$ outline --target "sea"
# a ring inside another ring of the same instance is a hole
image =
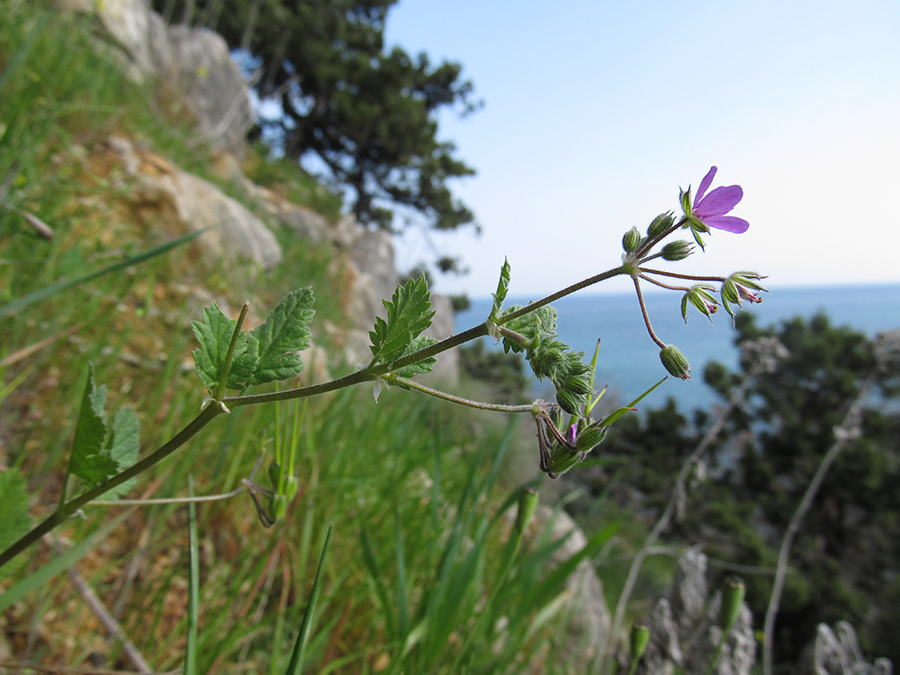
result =
[[[595,383],[598,389],[608,384],[608,395],[618,404],[628,403],[668,374],[659,361],[659,349],[647,333],[635,295],[631,294],[574,294],[552,304],[558,314],[557,332],[561,340],[577,351],[584,351],[589,362],[599,339],[600,347]],[[660,339],[679,348],[690,361],[693,378],[685,381],[671,377],[642,402],[640,406],[657,407],[664,405],[668,397],[674,398],[683,414],[696,409],[709,409],[722,401],[702,379],[706,363],[716,361],[737,370],[739,354],[734,342],[737,334],[727,313],[720,309],[711,322],[689,305],[687,325],[681,315],[681,293],[645,293],[645,301],[653,328]],[[824,312],[835,326],[846,326],[870,336],[882,331],[900,328],[900,285],[875,285],[778,288],[770,284],[771,293],[762,293],[763,302],[752,306],[744,302],[745,310],[755,315],[759,326],[775,325],[797,316],[808,318]],[[489,314],[493,300],[489,297],[473,299],[468,310],[456,314],[455,323],[458,332],[483,322]],[[552,385],[534,380],[531,394],[554,400]],[[508,297],[504,305],[525,304],[538,298]],[[490,338],[482,338],[490,346],[499,349]]]

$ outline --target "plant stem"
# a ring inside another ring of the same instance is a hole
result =
[[[431,396],[471,408],[512,414],[523,413],[531,413],[534,409],[534,404],[532,403],[517,406],[487,403],[469,400],[458,396],[437,390],[410,379],[396,376],[387,379],[388,382],[395,382],[409,388]]]
[[[722,282],[726,280],[719,276],[706,276],[683,274],[662,270],[641,267],[642,272],[675,278],[698,281]]]
[[[531,312],[540,307],[548,304],[566,296],[600,282],[619,275],[625,274],[629,274],[629,268],[624,265],[622,265],[567,287],[540,300],[530,303],[526,306],[514,312],[505,314],[498,318],[497,324],[501,325]]]
[[[645,325],[652,340],[663,350],[667,345],[656,336],[649,319],[638,278],[632,277]]]
[[[154,452],[100,485],[59,506],[52,514],[0,554],[0,568],[17,555],[40,540],[43,535],[51,531],[64,522],[80,508],[114,487],[142,473],[175,451],[193,437],[213,419],[224,412],[218,405],[210,404],[181,431],[170,440]]]

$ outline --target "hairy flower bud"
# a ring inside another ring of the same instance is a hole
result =
[[[580,409],[584,402],[582,397],[566,389],[559,389],[556,396],[557,402],[562,410],[570,414],[575,415],[580,414]]]
[[[650,224],[647,231],[647,236],[652,239],[662,235],[665,231],[673,225],[674,221],[673,213],[670,211],[658,215]]]
[[[638,249],[641,242],[641,235],[636,227],[633,227],[623,236],[622,243],[623,248],[626,253],[631,253]]]
[[[630,636],[630,648],[632,660],[635,661],[642,657],[649,643],[650,631],[648,626],[640,624],[635,624],[632,628]]]
[[[691,243],[685,240],[678,240],[666,244],[662,249],[662,256],[664,260],[671,261],[680,261],[692,254],[694,247]]]
[[[550,478],[555,479],[565,473],[575,465],[584,459],[585,453],[574,450],[564,445],[558,444],[550,449],[547,466],[545,470]]]
[[[689,362],[679,349],[673,345],[669,345],[660,350],[660,358],[664,366],[669,373],[674,376],[684,380],[690,379],[690,369]]]
[[[604,440],[607,434],[607,427],[590,426],[584,429],[576,438],[576,446],[579,451],[584,452],[590,452]]]
[[[719,618],[721,628],[726,632],[730,629],[736,619],[744,598],[745,588],[743,581],[736,577],[727,577],[722,590]]]

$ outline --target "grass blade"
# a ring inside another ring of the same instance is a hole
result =
[[[316,603],[320,589],[320,582],[333,526],[329,525],[318,564],[317,570],[307,607],[305,611],[301,627],[295,643],[294,648],[287,671],[287,675],[300,675],[305,654],[305,650],[314,615]]]
[[[66,289],[88,282],[105,275],[142,262],[146,260],[163,254],[194,239],[206,230],[200,230],[183,236],[150,249],[144,252],[96,272],[78,278],[49,285],[10,302],[0,308],[0,318],[11,315],[32,304],[46,299]]]
[[[190,565],[189,580],[188,612],[187,621],[188,628],[185,655],[184,675],[196,675],[197,671],[198,637],[199,574],[199,558],[197,534],[197,527],[196,504],[192,500],[188,505],[189,515],[189,561]],[[188,476],[189,495],[192,499],[194,494],[192,477]]]
[[[97,546],[120,524],[131,515],[132,509],[129,509],[101,527],[95,532],[29,576],[16,583],[0,595],[0,614],[26,595],[31,591],[46,585],[56,575],[67,570],[74,565]]]

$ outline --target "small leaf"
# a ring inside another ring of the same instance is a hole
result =
[[[106,452],[103,445],[107,434],[107,424],[104,410],[106,399],[106,388],[103,384],[97,389],[94,384],[93,366],[89,365],[89,372],[83,396],[69,464],[68,473],[84,480],[95,487],[118,472],[118,463]]]
[[[251,332],[251,337],[257,340],[259,360],[251,380],[251,384],[261,384],[277,380],[284,380],[295,376],[301,372],[304,365],[297,352],[309,346],[310,332],[308,327],[314,315],[312,307],[314,300],[311,288],[303,288],[288,294],[269,315],[265,322]]]
[[[211,306],[203,309],[204,318],[202,322],[192,322],[194,332],[201,345],[193,351],[197,373],[211,394],[215,395],[237,322],[223,314],[216,304],[212,302]],[[241,331],[236,343],[227,380],[227,387],[233,389],[242,389],[251,379],[259,361],[258,350],[258,342]]]
[[[506,258],[502,267],[496,294],[491,294],[494,299],[493,306],[489,318],[490,322],[495,322],[501,315],[502,305],[507,295],[511,272],[511,267]]]
[[[382,301],[387,311],[387,320],[377,317],[374,328],[370,333],[372,344],[370,348],[373,354],[373,362],[390,363],[397,360],[414,338],[430,325],[434,313],[431,309],[430,296],[424,276],[414,279],[410,279],[405,286],[399,286],[394,293],[391,301]]]
[[[431,372],[437,360],[433,355],[415,363],[400,368],[395,371],[395,375],[405,378],[410,378],[418,374],[423,374]],[[404,351],[398,359],[430,346],[438,342],[438,340],[424,336],[419,336],[411,341],[409,345]]]
[[[118,472],[125,470],[137,461],[140,445],[140,423],[134,410],[130,408],[122,408],[117,411],[114,417],[110,439],[108,445],[109,456],[117,462]],[[136,482],[136,478],[132,478],[106,492],[104,498],[111,499],[122,495],[130,491]]]
[[[14,468],[8,468],[0,472],[0,526],[0,551],[5,550],[28,532],[30,525],[30,519],[28,510],[29,498],[26,481],[21,472]],[[24,563],[25,557],[14,561],[0,569],[0,579],[16,571]]]

